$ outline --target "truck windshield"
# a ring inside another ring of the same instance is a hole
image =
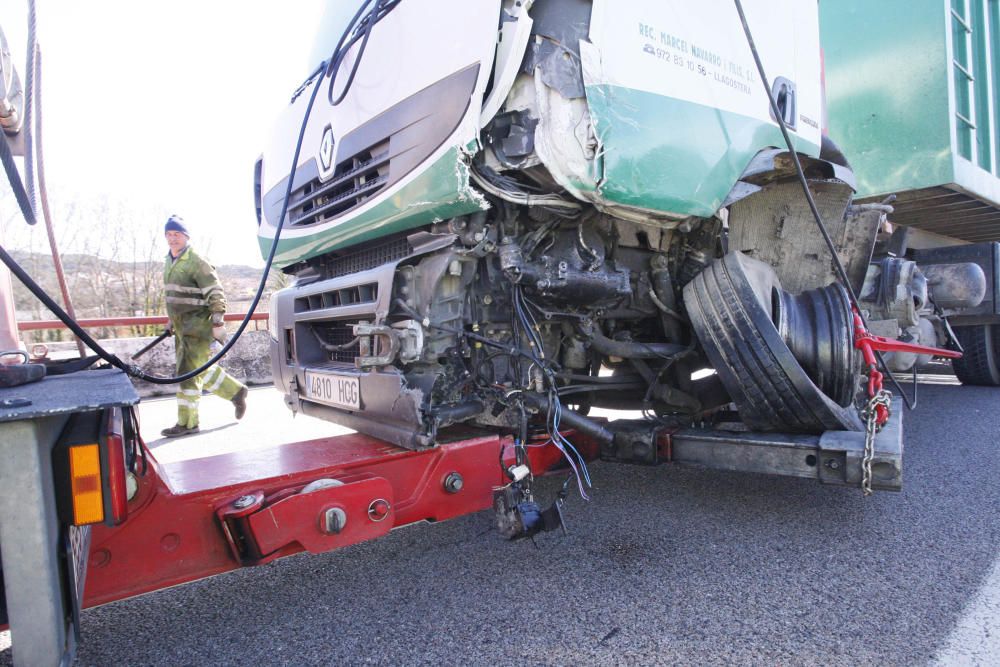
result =
[[[321,62],[330,57],[345,29],[363,1],[368,3],[368,0],[328,0],[323,16],[315,30],[315,39],[310,54],[309,67],[314,68]]]

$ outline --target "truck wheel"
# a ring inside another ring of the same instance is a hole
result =
[[[1000,335],[997,325],[984,324],[979,325],[954,327],[954,332],[964,351],[963,357],[952,361],[953,370],[963,385],[1000,386]]]
[[[711,264],[684,288],[684,299],[693,328],[706,353],[737,406],[744,423],[756,430],[814,433],[829,430],[863,430],[863,425],[852,402],[859,387],[859,360],[854,349],[851,313],[845,290],[838,284],[792,296],[782,290],[774,270],[768,265],[735,251]]]

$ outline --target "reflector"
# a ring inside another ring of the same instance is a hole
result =
[[[73,521],[76,526],[101,522],[104,517],[99,446],[95,444],[76,445],[69,448],[70,473],[72,490],[73,514]]]

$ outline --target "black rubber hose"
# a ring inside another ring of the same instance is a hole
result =
[[[658,359],[669,358],[686,351],[688,347],[684,345],[669,343],[649,343],[612,340],[603,335],[595,325],[588,331],[584,331],[585,335],[589,337],[592,348],[605,355],[629,359]]]
[[[437,419],[440,426],[445,426],[462,421],[480,414],[484,409],[484,404],[477,399],[473,399],[464,403],[442,406],[433,409],[432,412]]]
[[[17,263],[0,245],[0,259],[22,283],[74,333],[103,359],[133,377],[155,384],[176,384],[197,376],[215,364],[228,352],[245,330],[261,298],[279,241],[281,231],[285,221],[295,173],[304,135],[315,99],[321,83],[321,78],[316,83],[304,115],[296,144],[281,214],[257,291],[245,317],[236,332],[217,354],[199,368],[175,377],[160,377],[148,374],[137,366],[125,362],[106,350],[74,321]],[[325,60],[317,69],[313,76],[322,73],[326,67]],[[16,193],[15,183],[20,183],[19,177],[10,182]]]
[[[563,407],[560,413],[560,426],[568,426],[574,430],[602,443],[611,443],[614,439],[614,434],[600,424],[578,413]],[[545,409],[549,404],[549,400],[546,396],[534,393],[524,393],[522,395],[525,401],[537,409]]]
[[[671,277],[669,271],[664,268],[651,270],[652,286],[651,296],[661,312],[661,321],[667,340],[678,341],[682,339],[683,335],[680,316],[677,311],[677,305]]]
[[[387,0],[375,0],[375,5],[370,11],[361,44],[350,74],[342,92],[335,100],[332,96],[334,87],[339,70],[346,52],[356,40],[352,40],[349,44],[344,45],[348,32],[357,22],[364,9],[369,5],[367,0],[361,6],[349,24],[334,52],[331,62],[331,67],[329,89],[330,102],[331,106],[338,106],[346,97],[352,86],[368,43],[370,36],[375,24],[380,20],[379,14],[387,4]]]

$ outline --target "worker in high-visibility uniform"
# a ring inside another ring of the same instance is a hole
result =
[[[212,357],[211,344],[213,340],[223,341],[225,337],[223,318],[226,308],[224,292],[214,267],[193,251],[189,244],[190,236],[183,220],[178,216],[171,216],[165,226],[165,237],[170,250],[165,260],[164,277],[165,298],[170,330],[174,333],[176,356],[176,370],[179,375],[200,367]],[[178,410],[177,424],[160,432],[168,438],[199,432],[198,402],[204,389],[234,403],[236,419],[241,419],[246,410],[247,387],[228,374],[217,364],[195,377],[182,382],[176,395]]]

